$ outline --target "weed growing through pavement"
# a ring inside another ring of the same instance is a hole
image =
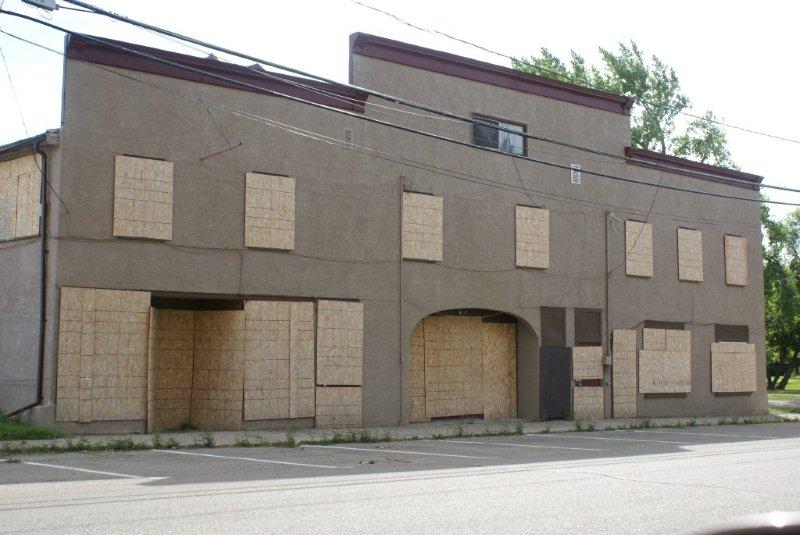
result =
[[[249,438],[247,435],[238,435],[234,441],[234,446],[241,447],[251,447],[255,445]]]
[[[632,423],[629,425],[629,429],[647,429],[657,427],[651,420],[647,419],[640,420],[642,421]]]
[[[199,443],[202,447],[211,448],[215,446],[215,440],[213,432],[208,429],[201,434]],[[197,438],[194,443],[198,444]]]

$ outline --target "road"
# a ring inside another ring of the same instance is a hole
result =
[[[17,462],[0,464],[0,531],[7,533],[97,533],[278,532],[282,533],[405,532],[494,533],[498,531],[550,533],[688,533],[740,515],[780,510],[800,510],[800,424],[768,424],[528,435],[290,448],[228,448],[21,456]]]

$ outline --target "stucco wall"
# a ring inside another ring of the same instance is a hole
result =
[[[693,322],[693,389],[686,399],[638,399],[642,416],[766,411],[764,380],[755,395],[721,399],[710,392],[710,338],[714,323],[747,324],[760,356],[764,355],[758,205],[660,190],[648,220],[653,226],[655,277],[646,279],[627,278],[624,267],[624,224],[606,225],[606,209],[621,219],[645,217],[655,189],[587,175],[580,186],[571,185],[568,172],[519,160],[519,178],[510,158],[415,136],[270,97],[133,72],[127,74],[340,139],[346,126],[354,130],[354,143],[497,181],[496,187],[424,171],[300,137],[211,108],[211,112],[229,139],[243,145],[207,159],[200,158],[227,146],[203,106],[113,75],[76,60],[66,61],[61,193],[71,210],[60,218],[57,284],[196,295],[275,296],[361,300],[364,304],[363,420],[366,425],[407,422],[410,333],[414,326],[429,313],[454,308],[482,308],[512,313],[538,332],[539,306],[605,309],[606,230],[611,268],[610,328],[633,329],[646,319]],[[629,138],[624,116],[472,83],[356,57],[354,81],[467,113],[478,112],[529,123],[529,130],[621,153]],[[166,243],[112,238],[114,155],[131,154],[174,161],[173,239]],[[289,176],[296,180],[295,251],[246,250],[243,240],[245,173],[251,171]],[[402,188],[444,197],[443,261],[435,263],[408,261],[399,264]],[[550,211],[550,267],[542,271],[515,268],[515,205],[542,205]],[[528,152],[541,149],[565,156],[539,155],[545,159],[676,186],[754,197],[755,192],[637,167],[630,168],[564,149],[530,143]],[[704,283],[678,282],[676,228],[688,223],[703,232]],[[748,238],[750,281],[744,288],[724,285],[723,236],[726,232]],[[538,415],[537,396],[519,392],[520,410]],[[520,375],[533,375],[535,351],[522,343],[527,355]],[[515,191],[521,179],[529,193]]]

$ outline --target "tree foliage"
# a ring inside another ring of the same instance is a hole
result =
[[[632,144],[636,147],[691,158],[704,163],[731,167],[735,167],[731,159],[725,134],[716,124],[713,112],[707,112],[702,117],[691,121],[681,133],[677,135],[675,121],[679,114],[691,106],[690,100],[682,91],[679,79],[673,68],[667,65],[654,54],[648,59],[634,41],[629,44],[619,43],[617,51],[599,48],[603,64],[602,68],[588,65],[584,57],[572,50],[566,63],[545,48],[541,49],[539,56],[512,60],[512,65],[515,69],[587,87],[626,95],[632,98],[634,103],[631,115],[631,130]]]
[[[780,221],[770,219],[768,208],[762,204],[762,224],[766,233],[767,242],[763,245],[767,356],[768,362],[767,371],[769,387],[775,389],[784,389],[793,372],[797,371],[800,364],[800,211],[794,211]]]

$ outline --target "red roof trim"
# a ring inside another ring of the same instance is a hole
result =
[[[630,98],[602,91],[595,90],[526,73],[513,69],[452,54],[362,33],[353,33],[350,38],[351,60],[351,84],[352,82],[352,55],[356,54],[383,60],[429,71],[487,84],[612,112],[629,115],[633,102]]]
[[[359,112],[363,112],[367,97],[366,93],[276,72],[282,78],[303,84],[356,101],[357,102],[343,101],[334,97],[317,93],[276,79],[268,78],[250,68],[209,58],[202,58],[124,42],[103,38],[107,42],[156,57],[229,78],[268,90],[278,92],[333,107]],[[71,59],[165,76],[222,87],[254,92],[259,91],[234,83],[188,71],[148,59],[74,34],[67,35],[66,56]]]
[[[715,182],[728,184],[750,189],[758,189],[758,184],[762,183],[763,177],[761,176],[728,168],[701,163],[683,158],[661,154],[662,153],[631,147],[625,147],[625,157],[635,160],[627,160],[630,164],[644,167],[655,168],[663,170],[664,165],[679,168],[678,170],[667,170],[671,172]],[[749,182],[753,185],[727,181],[726,178]],[[716,175],[720,178],[708,176],[708,174]]]

